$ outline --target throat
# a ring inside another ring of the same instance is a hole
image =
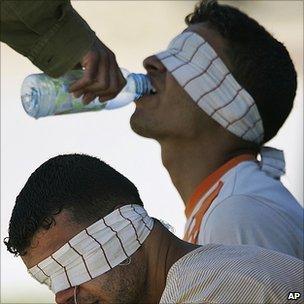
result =
[[[246,153],[250,153],[250,151],[239,150],[237,151],[230,150],[225,151],[216,147],[209,146],[198,142],[184,143],[179,142],[161,143],[161,155],[163,164],[167,170],[173,183],[180,195],[185,205],[186,206],[198,185],[205,179],[232,158],[236,157],[238,155]]]
[[[186,205],[198,184],[216,169],[221,162],[214,154],[214,153],[206,151],[203,147],[196,147],[192,144],[186,145],[167,144],[165,145],[161,145],[161,155],[163,164],[167,170],[173,183],[180,195],[185,205]]]

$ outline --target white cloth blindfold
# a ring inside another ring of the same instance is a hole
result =
[[[262,120],[254,100],[251,96],[236,80],[212,47],[199,35],[194,32],[189,31],[181,34],[174,38],[170,43],[166,51],[161,52],[156,55],[166,68],[199,107],[222,126],[229,131],[242,139],[260,144],[263,140],[264,136],[264,130]],[[262,170],[274,178],[279,179],[285,172],[285,163],[283,151],[275,149],[271,147],[262,147],[260,154],[262,159],[260,165]]]
[[[158,58],[181,86],[188,93],[195,103],[211,117],[226,129],[237,136],[244,139],[258,144],[262,142],[264,135],[263,124],[257,107],[254,100],[246,90],[239,85],[226,66],[213,49],[201,36],[193,32],[184,32],[173,39],[169,45],[166,51],[156,54]]]
[[[153,227],[154,219],[150,218],[144,208],[138,205],[126,205],[119,208],[80,232],[54,253],[27,271],[38,281],[48,286],[54,293],[79,285],[92,279],[110,270],[131,256],[143,243],[150,233]]]

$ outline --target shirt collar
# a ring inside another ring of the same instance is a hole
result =
[[[189,218],[197,203],[206,192],[226,173],[231,169],[236,166],[240,163],[244,161],[253,160],[255,160],[255,156],[252,154],[243,154],[238,156],[231,159],[212,173],[207,177],[197,186],[193,194],[190,199],[186,205],[185,212],[187,218]]]

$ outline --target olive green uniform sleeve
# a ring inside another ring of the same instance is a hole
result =
[[[15,50],[30,59],[36,66],[49,75],[53,77],[59,77],[77,64],[90,48],[96,38],[95,33],[91,30],[89,26],[73,8],[68,0],[50,0],[42,1],[34,0],[30,1],[20,0],[15,1],[9,0],[1,0],[1,41],[7,44]]]

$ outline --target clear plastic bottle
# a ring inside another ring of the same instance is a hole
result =
[[[83,105],[81,97],[75,98],[72,94],[68,92],[69,86],[75,81],[81,78],[83,71],[81,70],[73,70],[56,79],[50,77],[45,74],[33,74],[26,77],[22,83],[21,94],[22,105],[27,114],[37,119],[41,117],[54,115],[76,113],[90,111],[96,111],[104,109],[113,109],[122,107],[128,104],[146,94],[149,94],[152,88],[148,75],[131,73],[124,69],[121,70],[127,82],[126,86],[122,90],[114,99],[101,103],[98,98],[97,98],[87,105]]]

